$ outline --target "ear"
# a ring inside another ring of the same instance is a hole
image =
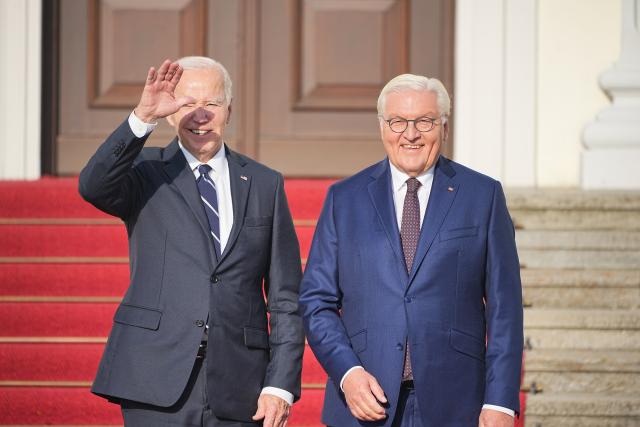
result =
[[[230,121],[232,110],[232,108],[231,101],[228,107],[227,106],[228,111],[226,120],[225,124],[227,124],[228,125]]]
[[[449,130],[449,122],[448,120],[444,123],[442,133],[443,131],[443,142],[446,142],[448,138]]]

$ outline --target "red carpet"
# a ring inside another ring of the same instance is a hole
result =
[[[0,425],[122,425],[119,408],[91,394],[89,388],[97,367],[118,301],[127,289],[129,279],[126,232],[123,225],[116,219],[102,213],[83,201],[77,193],[77,179],[67,178],[57,179],[45,178],[35,182],[0,182],[0,323]],[[328,186],[333,180],[287,180],[285,184],[301,247],[303,263],[307,256],[315,225]],[[291,427],[319,427],[323,389],[326,375],[307,347],[303,362],[303,397],[295,406],[289,423]]]

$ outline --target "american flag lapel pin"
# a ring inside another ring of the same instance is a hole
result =
[[[240,178],[245,181],[249,180],[248,179],[247,176],[243,175],[241,175]]]
[[[454,190],[454,188],[450,186],[446,189],[450,192],[453,192]]]

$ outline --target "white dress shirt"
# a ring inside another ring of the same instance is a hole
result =
[[[226,156],[225,146],[222,144],[221,148],[207,164],[213,168],[209,173],[209,175],[216,185],[216,191],[218,199],[218,207],[220,227],[220,248],[222,254],[228,241],[233,224],[233,206],[230,183],[228,163]],[[132,112],[128,119],[129,126],[136,137],[141,138],[153,131],[158,123],[149,124],[142,121]],[[293,405],[293,394],[288,391],[274,387],[264,387],[260,393],[274,395],[281,398],[286,401],[289,405]],[[178,140],[179,146],[185,157],[194,175],[195,179],[199,179],[200,174],[197,167],[201,164]]]
[[[401,171],[389,161],[392,183],[393,197],[396,215],[398,230],[400,230],[405,197],[407,190],[407,186],[406,181],[411,177],[407,174]],[[434,174],[434,166],[416,177],[421,184],[417,192],[419,202],[420,214],[420,227],[422,228],[423,221],[432,187]],[[515,412],[513,410],[499,406],[484,404],[482,409],[491,409],[515,416]],[[355,369],[365,369],[361,366],[354,366],[347,371],[343,376],[340,382],[340,387],[342,391],[344,381],[348,374]]]

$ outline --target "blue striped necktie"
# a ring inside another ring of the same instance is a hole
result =
[[[206,164],[202,164],[197,167],[200,174],[197,180],[197,184],[209,223],[214,243],[216,255],[218,260],[220,259],[221,250],[220,233],[220,227],[217,192],[215,184],[208,173],[212,170],[212,167]]]

